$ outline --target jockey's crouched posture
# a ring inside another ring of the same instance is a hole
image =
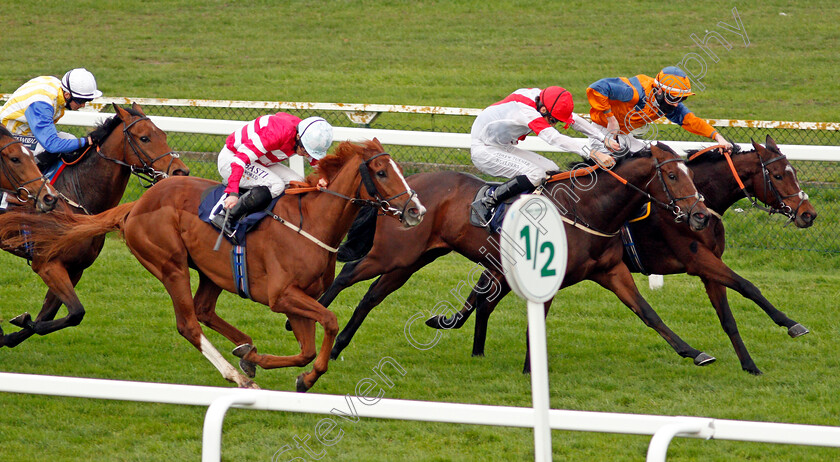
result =
[[[220,151],[217,162],[219,172],[227,186],[225,190],[224,208],[228,210],[228,223],[224,231],[230,235],[232,225],[246,214],[262,210],[276,197],[282,193],[290,181],[304,181],[303,177],[281,162],[296,154],[309,159],[312,166],[324,157],[333,140],[333,128],[327,121],[319,117],[310,117],[304,120],[288,113],[280,112],[272,115],[264,115],[250,122],[227,138],[224,148]],[[225,214],[219,213],[213,218],[212,222],[221,228],[225,222]],[[252,188],[240,197],[240,187]],[[326,180],[320,179],[319,186],[326,187]]]
[[[42,171],[64,154],[71,153],[91,144],[93,140],[89,137],[79,138],[67,133],[57,131],[55,124],[64,115],[65,109],[78,110],[95,98],[102,96],[102,92],[98,91],[95,76],[83,67],[67,71],[61,79],[51,76],[42,76],[31,79],[14,92],[0,110],[0,122],[20,141],[34,153],[37,162]]]
[[[680,126],[688,132],[713,139],[729,150],[733,146],[715,129],[704,120],[694,115],[682,102],[694,94],[691,90],[690,81],[684,71],[674,66],[662,68],[655,78],[641,74],[633,77],[605,78],[592,83],[587,90],[587,97],[591,107],[590,114],[593,124],[601,133],[608,134],[620,142],[622,151],[637,152],[644,149],[649,144],[634,137],[633,132],[663,117]],[[592,149],[602,148],[597,139],[590,139],[588,147]]]
[[[473,209],[485,224],[489,222],[493,211],[498,204],[521,193],[532,191],[546,179],[546,172],[560,170],[554,162],[538,154],[516,147],[517,143],[532,131],[540,138],[563,151],[576,153],[586,159],[591,158],[607,169],[616,163],[608,153],[577,146],[572,138],[559,133],[554,124],[561,122],[599,143],[602,149],[605,144],[610,150],[618,149],[618,144],[585,120],[573,113],[574,105],[572,95],[562,87],[552,86],[545,89],[533,88],[518,89],[503,100],[488,107],[477,116],[471,131],[471,157],[475,166],[483,173],[499,177],[511,178],[511,180],[497,187],[490,193],[472,204]]]

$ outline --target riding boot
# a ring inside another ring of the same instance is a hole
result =
[[[226,235],[231,236],[234,234],[237,222],[243,217],[249,214],[263,210],[271,203],[272,198],[269,188],[265,186],[256,186],[242,195],[234,206],[227,212],[229,216],[226,223],[224,231]],[[225,222],[225,216],[223,212],[219,212],[212,220],[215,225],[221,229]]]
[[[481,220],[486,224],[491,220],[493,213],[497,205],[522,193],[534,191],[535,187],[525,175],[520,175],[498,186],[482,198],[475,201],[470,205]]]

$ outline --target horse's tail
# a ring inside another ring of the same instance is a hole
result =
[[[13,211],[0,215],[0,242],[7,248],[31,247],[36,254],[48,260],[64,252],[76,247],[85,240],[103,235],[117,229],[121,230],[127,216],[133,208],[136,202],[129,202],[95,215],[85,215],[60,212],[40,213]]]
[[[348,262],[358,260],[366,256],[373,246],[376,223],[378,209],[374,207],[363,207],[352,224],[345,241],[339,248],[337,255],[337,260],[341,262]]]

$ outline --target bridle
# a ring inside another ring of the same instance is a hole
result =
[[[767,166],[773,163],[788,158],[783,154],[779,153],[779,155],[765,162],[757,148],[755,151],[762,172],[764,197],[769,198],[768,189],[772,193],[776,200],[777,206],[770,205],[766,206],[762,205],[756,197],[750,194],[741,179],[733,162],[729,153],[725,150],[721,149],[722,154],[726,160],[732,174],[738,186],[747,199],[749,200],[753,207],[766,212],[771,215],[777,213],[782,215],[788,218],[790,222],[794,221],[800,208],[807,198],[801,189],[795,193],[788,195],[782,195],[771,179],[771,174]],[[689,160],[693,160],[705,152],[724,147],[721,145],[713,145],[691,155]],[[786,204],[785,200],[793,197],[799,197],[800,200],[795,209]]]
[[[123,131],[126,141],[123,154],[123,160],[107,157],[102,153],[99,145],[96,146],[96,151],[99,156],[104,159],[129,168],[132,175],[136,176],[144,188],[149,188],[158,181],[168,177],[167,173],[154,169],[153,166],[157,161],[167,156],[170,156],[170,161],[167,169],[168,171],[175,159],[181,157],[178,153],[174,151],[167,152],[157,157],[153,158],[140,147],[129,130],[134,125],[139,122],[146,120],[151,120],[147,117],[143,116],[129,123],[123,122],[124,127]],[[136,157],[140,160],[142,167],[138,167],[125,162],[128,146],[132,149]]]
[[[369,164],[378,157],[385,156],[391,156],[387,153],[383,152],[372,156],[359,165],[359,170],[361,178],[361,182],[356,192],[355,197],[350,197],[325,188],[319,188],[319,191],[337,196],[349,201],[353,204],[363,207],[374,207],[378,208],[385,214],[392,215],[402,222],[406,210],[413,200],[416,195],[414,190],[408,189],[393,196],[388,198],[382,198],[369,172]],[[392,205],[390,201],[407,194],[409,197],[402,209],[397,208]],[[361,199],[361,188],[363,185],[367,193],[372,199]]]
[[[14,189],[10,189],[0,188],[0,192],[6,192],[11,194],[22,202],[27,202],[31,196],[37,204],[39,192],[47,185],[48,181],[43,175],[27,181],[21,181],[17,176],[6,164],[6,159],[0,160],[0,168],[4,177],[12,184]],[[43,182],[34,195],[30,191],[26,185],[40,180]],[[14,139],[0,147],[0,153],[10,146],[16,144],[23,144],[18,140]]]

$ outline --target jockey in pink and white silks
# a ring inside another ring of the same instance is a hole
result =
[[[227,186],[225,190],[227,196],[224,200],[224,208],[229,209],[229,223],[234,223],[245,214],[260,210],[283,192],[290,181],[304,181],[303,177],[281,162],[294,155],[299,155],[309,159],[312,166],[325,156],[333,140],[333,130],[331,125],[321,117],[311,117],[304,120],[287,113],[280,112],[276,114],[260,116],[229,136],[219,154],[217,162],[218,170]],[[213,219],[220,227],[225,218],[220,214]],[[240,187],[252,188],[240,197]]]
[[[564,151],[578,154],[585,159],[591,158],[607,169],[616,163],[609,154],[578,146],[571,137],[561,134],[553,125],[563,121],[565,129],[569,127],[614,149],[619,147],[585,120],[573,113],[574,104],[571,93],[562,87],[552,86],[545,89],[533,88],[518,89],[507,97],[482,111],[476,118],[471,131],[471,157],[475,166],[483,173],[511,179],[472,204],[473,209],[484,224],[491,218],[493,209],[500,203],[521,193],[532,191],[545,180],[547,171],[560,170],[554,162],[536,153],[515,146],[532,132],[545,142]]]

